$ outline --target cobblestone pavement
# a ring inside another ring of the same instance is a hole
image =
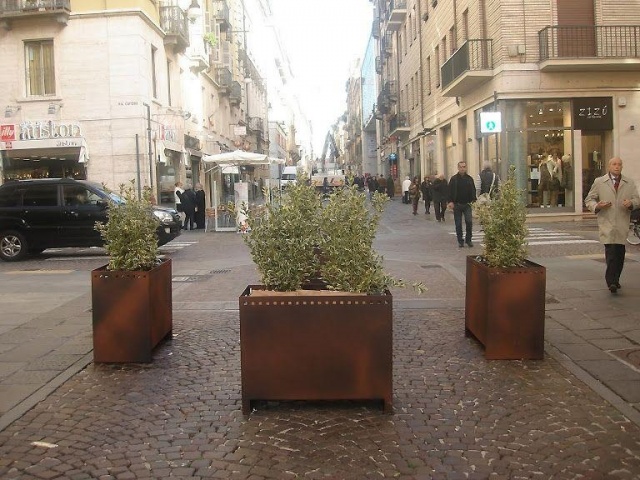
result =
[[[384,415],[377,404],[296,402],[260,404],[248,418],[240,413],[239,322],[237,312],[219,311],[213,315],[192,305],[192,310],[177,312],[173,339],[158,350],[151,365],[89,366],[0,434],[0,477],[4,479],[55,478],[83,479],[174,478],[309,478],[360,479],[370,478],[437,479],[477,478],[630,479],[640,476],[640,429],[552,359],[539,362],[487,362],[477,344],[460,334],[463,311],[396,310],[394,333],[394,414]]]

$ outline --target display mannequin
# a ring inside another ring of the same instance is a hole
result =
[[[561,166],[562,174],[562,187],[564,188],[565,194],[564,194],[566,206],[574,206],[574,194],[573,196],[574,180],[573,171],[572,158],[571,154],[566,154],[562,156],[562,168]]]

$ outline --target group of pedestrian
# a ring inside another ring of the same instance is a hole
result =
[[[206,220],[205,216],[206,202],[205,192],[201,183],[196,183],[194,192],[190,184],[183,185],[183,183],[179,181],[175,183],[174,195],[175,207],[178,212],[180,212],[183,223],[182,229],[187,230],[204,229]]]
[[[412,205],[412,214],[417,215],[418,211],[418,207],[420,199],[424,201],[425,214],[430,215],[432,203],[437,222],[444,222],[446,209],[448,190],[448,184],[443,174],[434,176],[426,175],[421,183],[417,175],[412,181],[409,176],[406,176],[402,184],[403,195],[402,199],[403,203]]]
[[[366,174],[364,181],[366,184],[367,188],[370,193],[377,192],[387,195],[389,198],[393,198],[395,194],[395,183],[392,175],[390,174],[385,178],[383,174],[378,175],[380,176]]]

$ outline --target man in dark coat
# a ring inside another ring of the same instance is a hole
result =
[[[197,229],[204,229],[206,219],[205,215],[206,205],[206,197],[201,183],[197,183],[195,186],[195,221]]]
[[[196,197],[195,193],[192,189],[190,184],[186,184],[184,192],[178,195],[180,195],[181,202],[185,215],[183,230],[193,230],[194,226],[196,203]]]
[[[421,184],[421,191],[425,206],[425,214],[430,214],[430,207],[432,199],[432,182],[430,176],[425,176],[423,181]]]
[[[462,161],[458,163],[458,173],[452,176],[449,182],[449,202],[448,206],[453,210],[457,238],[459,247],[463,247],[465,242],[469,247],[473,247],[472,238],[472,209],[471,204],[476,201],[476,189],[474,181],[467,173],[467,166],[466,162]],[[465,236],[463,241],[462,222],[463,215],[465,220]]]
[[[449,185],[444,175],[440,174],[435,177],[431,186],[431,196],[433,200],[433,208],[436,213],[436,220],[440,222],[444,222],[444,215],[447,210],[447,200],[449,197]]]

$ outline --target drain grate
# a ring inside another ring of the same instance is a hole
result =
[[[611,351],[610,353],[636,368],[640,369],[640,348],[636,347],[636,348],[627,349],[615,351]]]
[[[214,270],[210,271],[210,274],[225,274],[231,272],[231,269],[217,269],[219,270]]]
[[[426,265],[421,265],[421,268],[428,269],[432,269],[441,268],[441,266],[436,264],[430,264]]]
[[[191,275],[189,276],[174,276],[172,279],[173,282],[196,282],[210,279],[212,275]]]

